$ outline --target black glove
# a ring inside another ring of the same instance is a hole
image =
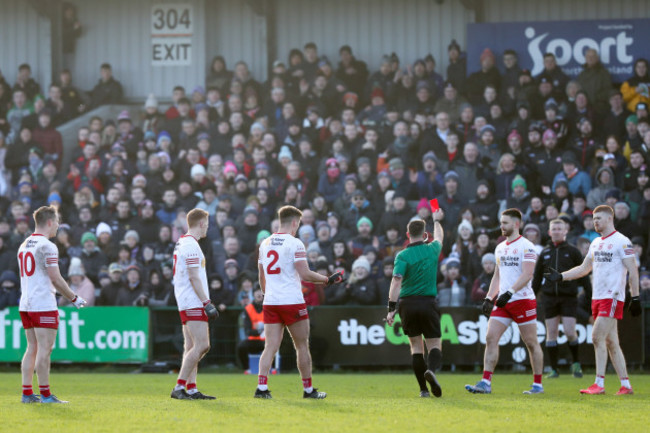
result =
[[[482,310],[483,314],[489,317],[493,309],[494,303],[494,301],[486,297],[483,302],[482,306]]]
[[[547,267],[547,271],[543,274],[545,278],[552,282],[559,282],[563,281],[563,277],[562,274],[552,267]]]
[[[326,284],[327,286],[344,282],[345,280],[343,276],[343,272],[339,271],[329,276]]]
[[[632,316],[636,317],[642,314],[642,310],[641,304],[640,300],[640,296],[631,296],[629,304],[628,309]]]
[[[219,315],[219,313],[216,307],[210,302],[205,305],[204,306],[204,310],[209,320],[213,320],[217,318]]]
[[[496,302],[496,306],[500,308],[501,308],[505,307],[514,294],[510,291],[506,291],[497,298]]]

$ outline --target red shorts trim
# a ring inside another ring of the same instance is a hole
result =
[[[620,321],[623,317],[624,305],[624,301],[620,301],[613,299],[599,299],[597,300],[592,300],[592,315],[594,320],[598,317],[605,317],[614,318]]]
[[[264,324],[274,324],[279,323],[288,326],[299,321],[309,319],[306,304],[302,303],[303,304],[279,305],[263,305]]]
[[[185,325],[189,321],[197,321],[208,322],[208,317],[203,308],[193,308],[191,309],[183,310],[179,311],[180,316],[182,324]]]
[[[59,313],[57,309],[53,311],[43,311],[33,312],[19,311],[24,329],[39,328],[43,328],[58,329],[59,321]]]
[[[500,308],[495,305],[490,317],[501,317],[511,319],[517,324],[529,322],[537,319],[536,306],[537,308],[536,300],[528,299],[521,300],[510,302],[504,307]]]

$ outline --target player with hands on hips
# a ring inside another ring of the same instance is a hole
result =
[[[202,209],[194,208],[186,216],[188,229],[187,233],[179,238],[173,253],[173,285],[181,320],[185,344],[182,362],[176,385],[171,393],[171,398],[185,400],[214,400],[215,397],[203,394],[197,389],[196,382],[199,362],[210,349],[208,320],[213,320],[219,315],[217,309],[209,299],[208,284],[205,263],[205,257],[198,242],[202,238],[206,236],[209,224],[208,213]]]
[[[74,293],[60,274],[58,263],[58,248],[49,239],[56,236],[59,225],[59,216],[55,208],[50,206],[42,206],[34,212],[35,230],[33,234],[25,239],[19,248],[17,257],[20,272],[21,292],[19,311],[27,341],[27,348],[21,364],[23,390],[21,402],[26,403],[69,403],[59,399],[50,391],[49,382],[51,353],[55,342],[59,323],[59,316],[55,292],[59,293],[66,298],[78,309],[86,304],[85,300]],[[32,387],[34,371],[39,381],[40,397],[34,394]]]

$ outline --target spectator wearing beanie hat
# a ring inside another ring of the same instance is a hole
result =
[[[552,129],[548,129],[543,132],[542,139],[542,146],[533,152],[531,159],[533,161],[536,170],[539,175],[535,181],[545,195],[550,195],[552,191],[551,187],[555,176],[562,168],[561,161],[562,163],[561,152],[557,147],[558,142],[556,133]]]
[[[496,258],[494,254],[490,253],[485,253],[481,259],[482,272],[473,284],[471,294],[471,300],[476,305],[480,305],[487,295],[492,278],[493,278],[496,265]]]
[[[86,300],[86,307],[95,306],[95,287],[91,281],[85,276],[85,271],[80,258],[72,257],[68,271],[68,279],[70,283],[70,289],[77,295]],[[66,297],[60,297],[58,302],[59,306],[66,306],[72,304]]]
[[[477,105],[481,103],[482,97],[486,86],[491,85],[496,89],[501,89],[501,76],[495,64],[495,55],[489,48],[485,48],[480,56],[480,70],[469,75],[466,82],[468,99],[472,104]]]
[[[328,158],[325,163],[325,172],[320,175],[318,183],[318,192],[325,200],[328,206],[332,206],[336,200],[344,192],[344,177],[341,173],[338,161],[334,158]]]
[[[330,300],[331,304],[344,305],[378,305],[378,292],[376,282],[369,277],[370,273],[370,264],[365,256],[361,256],[352,263],[352,271],[348,282],[338,286],[336,291]]]
[[[470,301],[469,284],[466,278],[461,272],[461,262],[456,256],[452,255],[443,261],[443,264],[446,265],[446,278],[439,286],[437,299],[441,307],[460,307],[470,305]]]
[[[502,203],[499,213],[503,212],[503,210],[511,208],[517,208],[525,215],[530,205],[531,197],[529,192],[527,189],[527,182],[522,176],[518,175],[512,180],[512,191],[507,200]]]
[[[97,238],[92,232],[85,232],[81,238],[82,253],[80,257],[87,276],[97,287],[99,286],[98,275],[102,267],[108,265],[108,260],[105,254],[98,248],[97,243],[98,243]]]

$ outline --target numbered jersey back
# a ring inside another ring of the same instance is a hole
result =
[[[275,233],[261,243],[259,250],[259,256],[258,263],[262,265],[266,282],[264,304],[269,305],[291,305],[304,303],[300,278],[294,265],[296,261],[306,260],[306,253],[303,243],[292,235]]]
[[[55,291],[46,268],[58,266],[58,248],[43,235],[33,234],[26,239],[19,248],[17,257],[19,266],[21,285],[21,297],[19,311],[52,311],[57,309]]]

